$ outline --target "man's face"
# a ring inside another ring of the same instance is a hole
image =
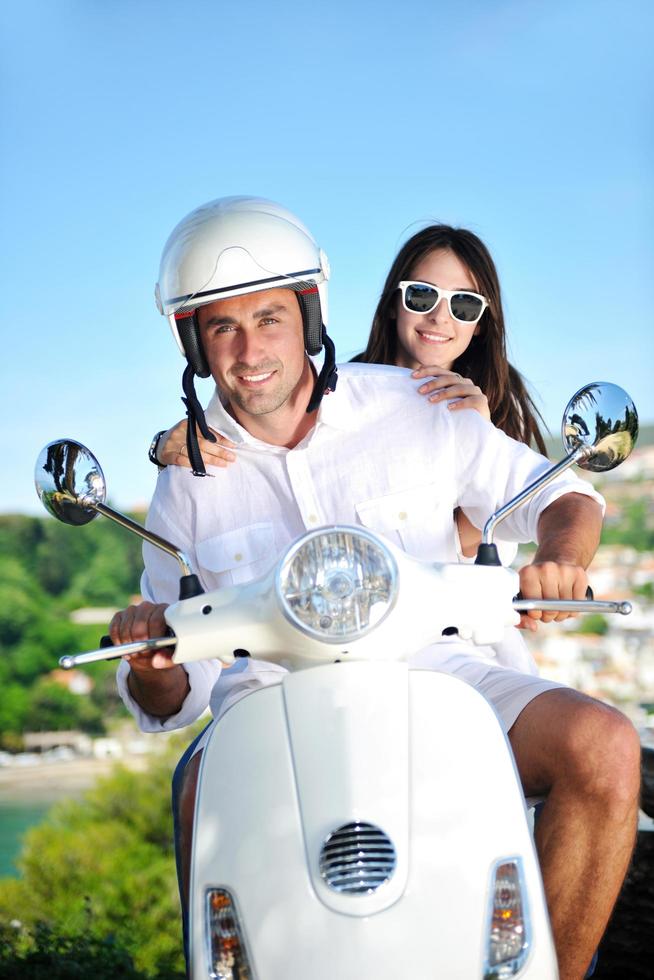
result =
[[[214,380],[233,407],[253,416],[267,415],[285,405],[299,383],[306,365],[301,312],[297,298],[291,289],[277,288],[213,302],[198,309],[198,321],[205,353]]]

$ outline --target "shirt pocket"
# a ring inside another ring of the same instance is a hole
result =
[[[414,557],[435,561],[456,561],[456,540],[453,514],[454,502],[441,484],[432,483],[356,503],[356,511],[361,523],[370,529],[379,532]]]
[[[258,523],[207,538],[196,544],[196,555],[205,580],[212,583],[212,587],[243,583],[257,578],[268,570],[274,557],[274,536],[272,523]]]

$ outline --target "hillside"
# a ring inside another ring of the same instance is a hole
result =
[[[78,728],[97,735],[104,731],[106,721],[122,711],[115,690],[113,664],[89,672],[88,696],[80,696],[53,671],[60,655],[95,647],[105,629],[106,619],[100,626],[70,615],[81,608],[96,607],[111,610],[127,603],[138,590],[141,567],[140,541],[104,519],[78,529],[47,519],[17,515],[0,515],[0,748],[21,748],[21,734],[26,728],[33,731]]]

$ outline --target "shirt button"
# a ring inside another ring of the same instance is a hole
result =
[[[308,518],[308,522],[312,524],[314,524],[318,522],[318,516],[314,514],[310,514]]]
[[[239,561],[241,561],[243,556],[242,555],[241,553],[236,553],[234,556],[234,560],[238,562]]]
[[[401,520],[406,520],[408,515],[407,516],[407,512],[403,511],[400,511],[397,517]]]

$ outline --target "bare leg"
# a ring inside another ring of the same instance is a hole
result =
[[[193,756],[185,768],[179,802],[181,869],[181,889],[184,897],[183,901],[188,911],[189,905],[192,837],[194,814],[199,769],[202,757],[202,750]]]
[[[508,733],[526,795],[548,794],[537,829],[536,840],[562,980],[581,980],[602,937],[628,867],[635,840],[640,782],[640,748],[638,736],[629,721],[619,712],[577,692],[565,688],[542,693],[524,709]]]

